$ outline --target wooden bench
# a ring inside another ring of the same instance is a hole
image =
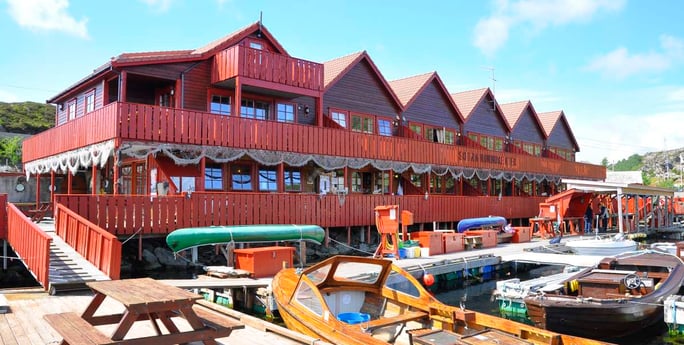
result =
[[[99,330],[83,319],[77,314],[73,312],[63,312],[65,313],[51,314],[44,315],[44,318],[52,328],[60,334],[64,338],[61,344],[84,345],[93,345],[116,344],[117,342],[110,339]]]
[[[428,316],[427,312],[417,311],[408,311],[401,314],[395,316],[389,317],[383,317],[369,321],[367,325],[368,330],[372,330],[383,327],[395,324],[403,324],[407,322],[427,318]]]
[[[194,305],[193,310],[200,319],[204,322],[207,327],[213,328],[216,332],[218,338],[229,336],[233,329],[242,329],[245,327],[243,323],[228,316],[217,313],[199,305]]]
[[[27,210],[28,215],[29,213],[30,219],[34,222],[38,223],[50,212],[52,212],[52,204],[50,203],[42,203],[38,208],[34,209]]]

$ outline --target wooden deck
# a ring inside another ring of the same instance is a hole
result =
[[[62,337],[43,320],[43,315],[48,314],[67,312],[75,312],[80,315],[93,298],[93,293],[83,291],[54,296],[49,295],[41,289],[28,289],[24,290],[15,290],[1,291],[8,300],[11,312],[0,315],[0,343],[6,345],[35,345],[58,344]],[[218,343],[236,345],[247,344],[264,345],[281,344],[285,345],[296,344],[312,344],[316,340],[306,338],[296,341],[275,332],[280,327],[272,324],[268,326],[268,333],[265,327],[259,327],[258,322],[251,322],[243,329],[234,330],[230,336],[217,339]],[[154,329],[150,322],[139,321],[134,324],[129,333],[132,336],[143,334],[154,334]],[[103,313],[118,313],[123,312],[123,306],[110,299],[105,299],[102,306]],[[106,332],[112,332],[114,325],[106,325],[104,326],[96,326]],[[189,325],[179,324],[179,328],[187,327],[189,330]],[[283,329],[282,334],[290,333],[287,329]],[[200,343],[193,341],[193,345]]]

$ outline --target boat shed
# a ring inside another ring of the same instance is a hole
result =
[[[636,202],[635,205],[638,205],[638,198],[651,198],[652,201],[656,198],[660,200],[660,206],[668,205],[668,207],[663,207],[664,213],[665,224],[671,225],[673,213],[668,212],[674,199],[674,190],[665,188],[646,186],[642,184],[613,182],[594,181],[571,179],[562,179],[561,183],[566,185],[568,190],[573,189],[584,192],[589,192],[597,194],[614,194],[616,198],[618,219],[622,220],[625,219],[623,215],[623,197],[635,197]],[[618,221],[618,228],[620,233],[624,233],[624,221]]]

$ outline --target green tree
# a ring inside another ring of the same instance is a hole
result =
[[[601,161],[601,165],[605,167],[608,167],[609,162],[607,158],[608,157],[604,157]]]
[[[21,137],[17,136],[11,137],[0,138],[0,158],[7,161],[15,166],[21,162],[22,154],[22,141]]]

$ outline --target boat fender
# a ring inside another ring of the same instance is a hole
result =
[[[426,286],[428,286],[428,287],[433,285],[435,280],[433,275],[429,273],[425,273],[423,276],[423,281]]]
[[[579,287],[579,283],[577,279],[567,282],[567,290],[571,293],[578,291]]]

